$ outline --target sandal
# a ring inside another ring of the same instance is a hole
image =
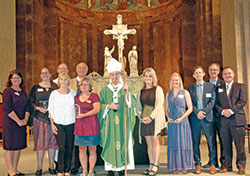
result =
[[[95,176],[95,172],[96,174],[95,170],[89,170],[89,172],[88,176]]]
[[[156,165],[154,163],[152,168],[148,174],[148,175],[155,176],[157,173],[159,169],[159,165]],[[154,170],[155,167],[157,170]]]
[[[151,163],[149,164],[149,168],[145,170],[143,174],[146,175],[148,175],[154,165],[155,164]]]
[[[79,175],[82,176],[87,176],[87,170],[83,170],[83,172]]]

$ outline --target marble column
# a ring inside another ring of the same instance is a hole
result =
[[[235,72],[236,76],[235,80],[239,82],[247,85],[247,92],[249,96],[250,94],[250,72],[249,68],[250,62],[250,35],[249,31],[250,7],[250,0],[221,0],[221,19],[222,41],[223,62],[223,66],[228,66],[232,67]],[[248,124],[250,120],[249,116],[250,114],[250,108],[249,104],[250,100],[250,96],[248,97],[248,102],[246,108]]]
[[[11,0],[12,1],[7,0],[9,1],[0,0],[0,18],[1,16],[0,25],[0,51],[1,55],[0,60],[0,68],[1,72],[0,77],[0,91],[3,92],[7,79],[8,75],[10,71],[16,68],[16,20],[15,9],[16,9],[15,5],[15,1]]]

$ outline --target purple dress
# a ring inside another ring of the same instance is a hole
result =
[[[168,144],[167,155],[168,157],[167,166],[170,171],[184,171],[194,169],[193,149],[192,144],[191,131],[189,122],[188,117],[187,117],[178,124],[179,123],[168,123]],[[186,111],[187,106],[186,103],[185,92],[184,90],[180,90],[175,98],[174,95],[172,91],[169,92],[168,97],[168,105],[170,110],[169,115],[173,120],[175,120],[183,115]]]
[[[3,95],[3,114],[2,118],[3,132],[3,149],[8,150],[19,150],[23,149],[27,147],[26,134],[26,126],[21,126],[21,127],[13,120],[7,115],[13,111],[14,111],[20,119],[24,119],[25,117],[25,112],[29,111],[28,105],[28,101],[27,96],[24,90],[18,91],[15,90],[10,87],[8,87],[4,90]]]

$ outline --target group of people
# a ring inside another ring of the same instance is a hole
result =
[[[125,165],[127,169],[135,169],[133,146],[133,132],[137,116],[139,120],[139,137],[144,136],[147,144],[147,152],[150,164],[143,174],[148,175],[156,175],[159,168],[160,145],[159,140],[160,136],[168,135],[167,164],[168,169],[176,174],[184,174],[193,169],[195,173],[200,174],[202,167],[210,167],[210,174],[216,174],[218,166],[217,145],[216,139],[218,134],[220,145],[220,156],[221,167],[220,172],[227,172],[232,171],[232,142],[234,141],[237,152],[236,164],[239,174],[245,174],[246,158],[244,147],[245,140],[244,127],[246,123],[244,108],[247,98],[245,85],[234,81],[234,71],[229,67],[225,67],[222,71],[222,81],[218,76],[220,72],[220,66],[216,63],[210,64],[208,70],[210,78],[208,83],[204,81],[205,71],[201,66],[195,67],[193,73],[196,83],[192,85],[185,91],[181,76],[177,73],[173,73],[170,78],[170,90],[165,97],[162,88],[158,85],[156,73],[153,68],[147,68],[143,71],[144,87],[138,92],[137,97],[133,95],[132,90],[122,78],[122,65],[116,60],[112,58],[107,65],[110,81],[107,86],[102,89],[99,95],[93,89],[93,81],[87,78],[88,66],[83,61],[76,65],[77,77],[70,79],[67,65],[63,63],[59,65],[57,70],[59,74],[57,79],[51,81],[51,74],[48,68],[43,68],[40,73],[41,81],[31,89],[29,98],[23,89],[24,80],[21,73],[15,70],[10,72],[6,88],[3,93],[3,146],[8,175],[26,175],[18,170],[18,166],[21,150],[27,147],[26,134],[26,126],[30,116],[33,118],[34,150],[37,154],[37,170],[34,175],[42,175],[44,153],[48,150],[49,162],[48,172],[60,176],[78,172],[80,166],[82,169],[81,176],[95,176],[94,170],[97,159],[96,149],[99,144],[102,148],[101,156],[105,163],[104,167],[107,172],[107,176],[114,176],[116,171],[119,175],[124,175]],[[209,162],[205,165],[201,165],[200,142],[202,130],[206,137],[209,151]],[[168,132],[167,129],[165,115],[168,121]],[[54,160],[57,164],[57,169],[54,168]]]

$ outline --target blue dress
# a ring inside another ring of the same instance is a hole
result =
[[[167,166],[170,171],[184,171],[194,169],[193,149],[192,144],[191,131],[189,122],[188,117],[187,117],[178,124],[179,123],[168,123],[168,146],[167,153],[168,159]],[[180,90],[175,98],[174,95],[172,91],[169,92],[168,97],[168,104],[170,112],[169,113],[170,119],[171,117],[174,121],[175,120],[180,117],[186,112],[187,106],[185,96],[185,92],[184,90]]]

